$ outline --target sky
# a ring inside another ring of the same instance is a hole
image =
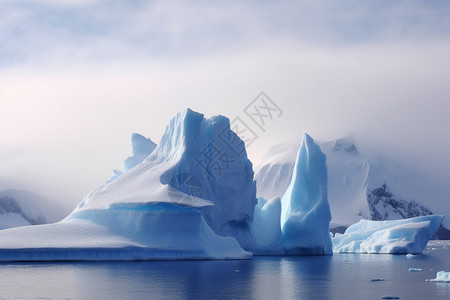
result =
[[[166,125],[175,114],[189,107],[210,117],[221,113],[232,120],[238,116],[250,124],[259,137],[248,148],[249,157],[256,164],[271,145],[300,139],[305,131],[319,141],[351,136],[361,150],[386,156],[420,175],[435,197],[448,202],[450,182],[450,147],[448,114],[450,110],[450,3],[446,1],[164,1],[44,0],[26,1],[0,0],[0,188],[28,188],[72,207],[82,200],[83,196],[109,178],[113,169],[122,169],[123,160],[131,154],[131,133],[138,132],[158,143]],[[269,121],[264,132],[248,119],[245,109],[263,91],[283,113]]]

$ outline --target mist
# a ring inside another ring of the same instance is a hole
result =
[[[263,90],[281,109],[284,114],[270,121],[265,132],[254,129],[260,137],[247,148],[250,158],[256,165],[266,150],[274,144],[299,140],[305,131],[319,141],[351,136],[361,150],[374,155],[382,155],[420,175],[428,189],[433,188],[438,203],[446,203],[450,184],[447,173],[450,168],[449,111],[450,24],[446,21],[450,6],[444,2],[436,5],[406,2],[386,3],[346,1],[339,5],[324,0],[314,4],[285,1],[279,3],[215,4],[147,2],[107,5],[104,1],[60,2],[52,1],[23,2],[2,1],[0,8],[0,188],[23,188],[30,189],[73,207],[90,191],[104,183],[115,169],[121,169],[123,160],[131,154],[131,133],[138,132],[158,143],[166,125],[175,114],[189,107],[210,117],[219,113],[233,119],[244,114],[244,108]]]

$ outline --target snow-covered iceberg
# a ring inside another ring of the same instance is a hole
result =
[[[251,253],[241,249],[253,247],[249,224],[253,217],[256,195],[252,166],[246,155],[242,140],[231,130],[229,120],[219,115],[206,120],[201,114],[188,109],[171,120],[159,144],[147,158],[114,180],[103,185],[89,194],[65,220],[55,224],[9,229],[0,232],[0,260],[97,260],[174,259],[245,259],[251,257]]]
[[[331,218],[330,208],[328,203],[327,192],[327,178],[326,157],[322,152],[320,148],[309,135],[305,134],[302,142],[294,168],[290,185],[281,200],[282,208],[280,221],[281,225],[283,246],[286,254],[320,255],[327,254],[332,254],[332,246],[329,231],[329,225]]]
[[[389,221],[375,221],[363,220],[347,228],[344,234],[337,234],[332,239],[334,253],[374,253],[417,254],[422,253],[428,242],[441,225],[444,217],[440,215],[432,215],[406,219]]]
[[[132,149],[132,154],[134,155],[128,157],[124,160],[124,164],[123,171],[117,169],[113,170],[113,174],[107,182],[113,181],[114,180],[135,166],[139,164],[146,158],[151,154],[156,147],[156,144],[149,138],[147,138],[142,135],[137,133],[133,133],[131,137]]]

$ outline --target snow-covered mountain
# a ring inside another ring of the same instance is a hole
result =
[[[0,229],[4,229],[21,226],[32,225],[36,225],[56,222],[62,219],[65,215],[63,209],[56,204],[35,193],[29,191],[16,189],[9,189],[7,190],[0,191]]]
[[[351,139],[339,139],[326,142],[319,142],[320,147],[327,157],[328,179],[328,195],[332,216],[332,227],[346,227],[357,222],[361,219],[378,220],[391,220],[428,215],[434,213],[424,204],[430,199],[421,199],[423,203],[409,197],[414,190],[412,175],[404,171],[399,167],[391,164],[381,157],[370,159],[359,151]],[[300,144],[287,144],[277,145],[270,149],[259,166],[255,168],[255,179],[257,183],[257,194],[268,199],[283,196],[291,179],[295,161],[295,156]]]

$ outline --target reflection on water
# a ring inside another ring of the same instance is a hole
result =
[[[328,286],[320,283],[330,277],[330,264],[333,256],[301,256],[299,257],[285,257],[281,259],[281,267],[282,289],[279,290],[279,294],[286,299],[302,298],[309,299],[326,299],[329,294]]]
[[[68,263],[18,263],[0,264],[0,298],[61,298],[132,299],[153,297],[174,299],[185,298],[200,298],[315,299],[380,299],[383,294],[397,295],[403,299],[450,299],[450,284],[444,283],[424,282],[428,278],[435,278],[436,272],[442,269],[450,272],[449,250],[437,251],[411,259],[407,258],[403,255],[359,255],[343,254],[331,256],[293,257],[256,257],[252,260],[236,261],[170,261],[136,262]],[[408,272],[409,267],[422,268],[423,272]],[[384,281],[372,282],[372,278],[380,278]]]

